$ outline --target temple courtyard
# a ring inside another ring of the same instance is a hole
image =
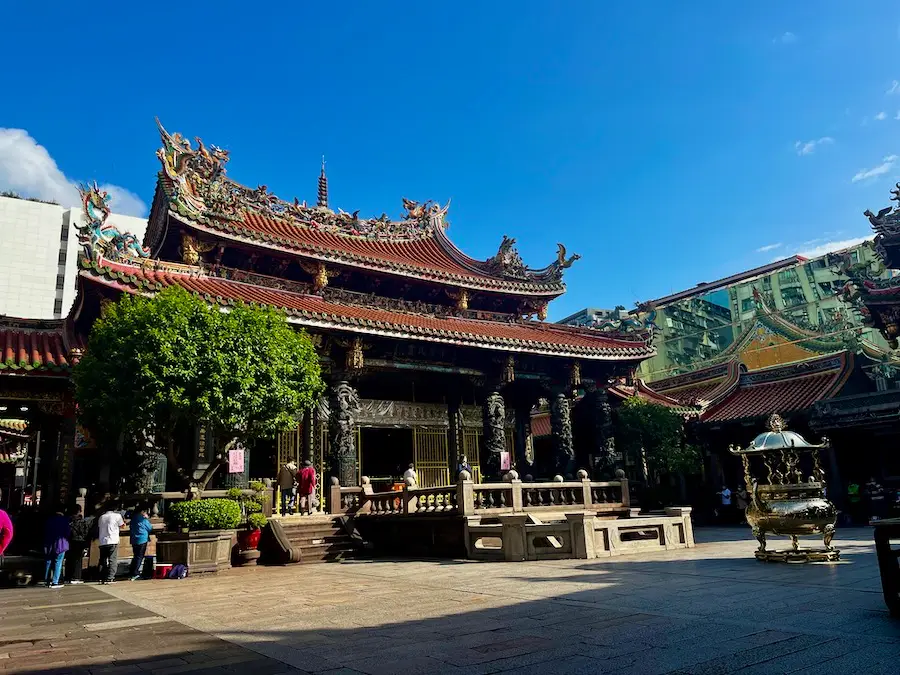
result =
[[[839,563],[792,565],[758,563],[753,557],[754,543],[745,527],[697,529],[697,548],[592,561],[573,560],[514,563],[431,561],[364,561],[258,569],[234,569],[216,577],[68,587],[57,592],[35,587],[0,592],[0,670],[18,673],[349,673],[488,673],[508,671],[531,673],[742,673],[897,673],[900,668],[900,622],[890,619],[884,607],[870,529],[840,530],[837,540],[843,554]]]

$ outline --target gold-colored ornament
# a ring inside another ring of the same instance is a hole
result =
[[[547,318],[548,314],[548,303],[544,302],[539,306],[537,314],[539,320],[544,322]]]
[[[337,271],[329,270],[323,262],[318,261],[314,263],[302,262],[301,265],[302,269],[313,276],[313,293],[320,294],[329,285],[329,279],[333,278],[339,274]]]
[[[204,242],[198,238],[182,232],[180,252],[182,257],[182,262],[189,265],[198,265],[201,261],[201,255],[210,251],[216,248],[214,244]]]
[[[730,453],[741,457],[750,498],[745,517],[760,545],[755,555],[758,560],[799,563],[814,561],[833,561],[839,559],[840,551],[830,546],[835,533],[837,512],[834,506],[825,496],[825,474],[820,462],[819,453],[830,445],[826,437],[820,444],[810,444],[799,434],[787,430],[784,420],[777,413],[768,419],[769,431],[758,435],[746,449],[729,447]],[[790,549],[774,550],[767,548],[767,533],[791,537]],[[751,461],[752,457],[760,457],[767,470],[767,484],[761,485],[753,475]],[[801,547],[798,536],[816,534],[822,535],[824,547]],[[801,470],[802,455],[811,455],[813,475],[805,482]]]

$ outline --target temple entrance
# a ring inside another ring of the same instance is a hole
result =
[[[409,463],[414,461],[413,440],[413,429],[364,427],[359,429],[358,448],[360,459],[360,474],[369,477],[375,491],[389,490],[392,484],[402,481],[402,475],[406,470]]]
[[[444,486],[450,484],[450,478],[447,431],[443,428],[413,428],[414,462],[421,487],[429,487]]]

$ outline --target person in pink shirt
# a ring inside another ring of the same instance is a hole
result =
[[[301,511],[305,511],[307,515],[311,514],[314,508],[314,504],[316,485],[316,471],[311,462],[307,460],[303,464],[302,468],[297,475],[297,480],[299,484],[299,494],[301,502]]]
[[[0,509],[0,557],[2,557],[12,540],[14,531],[12,522],[9,516],[5,510]]]

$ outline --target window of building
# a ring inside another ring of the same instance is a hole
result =
[[[54,314],[59,315],[61,314],[62,310],[62,299],[56,299],[54,303]]]
[[[64,223],[61,230],[61,234],[60,238],[62,242],[68,241],[69,235],[69,230],[68,223]]]
[[[850,252],[850,256],[853,263],[855,264],[859,263],[859,252],[858,250],[854,250]]]
[[[61,250],[59,253],[58,260],[58,264],[63,265],[65,265],[67,256],[67,252],[65,250]]]
[[[822,269],[826,267],[826,262],[824,258],[821,258],[811,261],[810,266],[813,269]]]
[[[786,284],[795,283],[799,281],[799,277],[795,269],[791,268],[785,270],[779,271],[778,276],[780,284]]]
[[[57,277],[56,288],[57,290],[61,290],[64,288],[64,284],[65,278],[61,275]]]
[[[806,301],[802,289],[794,287],[791,287],[782,289],[782,298],[786,307],[791,307],[805,304]]]
[[[765,290],[771,290],[771,277],[767,276],[762,279],[762,288]]]
[[[741,312],[749,312],[755,310],[756,305],[755,304],[755,300],[752,298],[746,298],[741,300]]]

